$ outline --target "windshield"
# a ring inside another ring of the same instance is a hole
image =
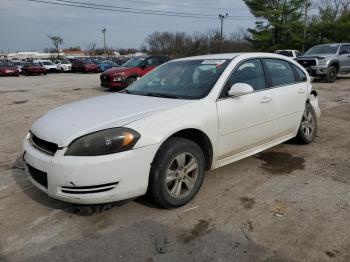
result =
[[[45,65],[53,65],[53,63],[48,61],[43,61],[42,64]]]
[[[337,52],[339,45],[321,45],[319,46],[315,46],[308,50],[305,54],[306,55],[323,54],[335,54]]]
[[[63,60],[59,63],[64,64],[71,64],[70,61],[66,60]]]
[[[276,55],[277,54],[283,55],[289,57],[293,57],[293,52],[292,51],[280,50],[281,51],[276,51]]]
[[[145,58],[133,58],[129,60],[122,65],[124,67],[137,67],[141,65],[144,60],[145,62]]]
[[[12,63],[8,62],[0,62],[0,67],[13,67],[14,65]]]
[[[199,99],[207,96],[210,91],[230,61],[230,60],[213,59],[209,60],[201,60],[179,61],[171,62],[157,68],[146,75],[127,88],[125,92],[131,94],[151,96],[182,99]]]

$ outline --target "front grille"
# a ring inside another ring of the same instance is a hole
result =
[[[61,189],[62,193],[73,194],[87,194],[105,192],[114,189],[118,184],[118,182],[114,182],[112,183],[105,184],[90,186],[72,186],[74,187],[66,186],[62,186]]]
[[[36,182],[40,184],[46,188],[48,187],[47,175],[48,174],[35,168],[27,164],[29,172],[31,176]]]
[[[315,66],[316,64],[316,60],[314,59],[299,59],[297,60],[299,64],[300,64],[304,67],[306,67]]]
[[[41,151],[42,151],[48,154],[53,155],[55,154],[58,149],[58,145],[54,143],[43,140],[39,138],[33,134],[31,134],[31,137],[32,145]]]

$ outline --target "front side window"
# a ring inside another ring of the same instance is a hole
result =
[[[260,59],[254,59],[243,62],[239,65],[232,74],[227,82],[225,86],[224,95],[227,95],[227,93],[232,86],[237,83],[243,83],[248,84],[253,87],[255,91],[261,90],[266,88],[266,84],[264,72],[262,64]]]
[[[208,60],[198,60],[176,61],[165,64],[153,70],[127,88],[125,92],[130,94],[150,96],[185,99],[199,99],[207,96],[224,70],[231,60],[213,59]]]
[[[264,59],[265,63],[269,73],[271,77],[272,85],[273,86],[280,86],[295,83],[295,79],[293,71],[291,67],[288,62],[282,60],[274,59]]]
[[[340,54],[350,54],[350,45],[345,45],[341,46],[340,50]]]

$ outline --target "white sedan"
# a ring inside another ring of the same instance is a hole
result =
[[[34,123],[23,143],[27,174],[32,183],[51,197],[69,202],[81,204],[97,204],[117,201],[140,196],[148,192],[157,204],[166,208],[179,207],[189,202],[199,191],[206,171],[218,168],[295,138],[301,143],[307,144],[313,141],[317,132],[317,119],[320,115],[317,94],[312,88],[309,76],[303,67],[285,56],[261,53],[204,55],[170,61],[152,71],[127,88],[124,92],[82,100],[60,107],[49,112]]]

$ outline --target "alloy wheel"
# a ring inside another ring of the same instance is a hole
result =
[[[314,121],[312,112],[309,111],[311,110],[306,109],[304,112],[302,121],[301,125],[302,131],[306,137],[310,137],[312,136],[315,129],[315,121]]]
[[[189,153],[181,153],[174,158],[169,166],[167,170],[166,177],[166,187],[168,192],[172,197],[180,199],[189,195],[194,187],[197,179],[198,175],[199,168],[197,159],[193,155]]]

